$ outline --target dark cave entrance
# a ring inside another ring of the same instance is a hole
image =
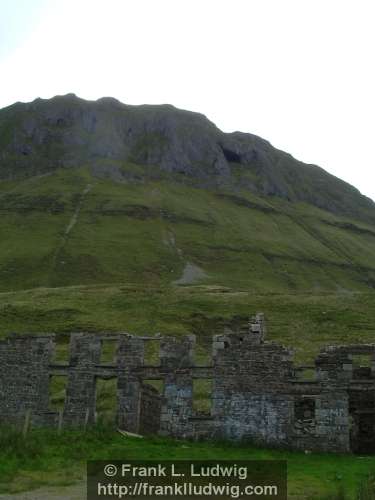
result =
[[[222,147],[222,150],[225,157],[228,162],[235,163],[241,163],[241,156],[232,150]]]

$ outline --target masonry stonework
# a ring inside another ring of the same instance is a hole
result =
[[[246,327],[214,336],[212,344],[212,365],[200,366],[194,363],[195,336],[189,335],[181,338],[163,337],[137,337],[126,333],[112,334],[72,333],[70,337],[70,357],[67,363],[53,363],[55,340],[53,335],[33,336],[10,336],[0,342],[0,424],[22,425],[27,417],[33,426],[66,427],[84,428],[97,422],[96,387],[98,379],[115,379],[117,383],[117,428],[135,433],[166,435],[190,439],[226,439],[238,441],[249,441],[264,445],[310,450],[345,452],[375,452],[375,344],[324,347],[312,367],[294,366],[292,350],[279,344],[265,341],[266,330],[263,314],[256,314]],[[212,380],[211,413],[194,411],[194,380]],[[49,379],[54,376],[66,377],[67,385],[64,407],[61,412],[52,411],[49,406]],[[160,344],[159,364],[154,365],[145,363],[145,344],[152,341]],[[103,342],[116,342],[116,354],[111,362],[101,362]],[[159,392],[149,381],[156,381],[164,388]],[[358,358],[368,360],[364,366],[353,361]],[[303,377],[307,370],[314,373],[308,379]]]

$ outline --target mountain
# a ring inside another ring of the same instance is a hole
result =
[[[107,283],[180,284],[203,283],[242,287],[258,292],[346,290],[365,290],[375,286],[375,204],[353,187],[316,166],[302,163],[257,136],[238,132],[223,133],[203,115],[177,109],[172,106],[128,106],[110,97],[88,102],[70,94],[46,100],[37,99],[31,103],[17,103],[0,111],[0,289],[4,291],[44,286],[53,287]]]

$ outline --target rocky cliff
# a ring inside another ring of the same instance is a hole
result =
[[[296,160],[290,155],[276,149],[267,141],[251,134],[236,132],[229,134],[223,133],[203,115],[177,109],[170,105],[152,106],[128,106],[112,98],[103,98],[96,101],[86,101],[70,94],[47,100],[37,99],[30,104],[17,103],[0,111],[0,179],[18,179],[53,171],[60,167],[80,167],[87,163],[94,176],[110,178],[118,182],[161,177],[170,174],[176,181],[199,187],[221,189],[232,191],[244,190],[264,196],[275,196],[293,202],[298,201],[308,203],[335,213],[375,221],[375,205],[371,200],[363,196],[353,187],[314,165],[308,165]],[[141,173],[135,173],[131,165],[147,166]]]

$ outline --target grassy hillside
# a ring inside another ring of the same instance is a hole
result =
[[[53,331],[61,334],[72,331],[115,331],[126,330],[136,333],[197,333],[201,343],[223,328],[224,323],[243,320],[258,309],[267,313],[271,337],[296,346],[302,357],[316,351],[321,343],[361,340],[371,341],[375,328],[372,288],[375,276],[375,229],[365,223],[339,217],[306,204],[291,203],[277,198],[199,189],[176,182],[168,178],[144,182],[119,183],[93,177],[86,167],[78,170],[60,169],[49,175],[18,181],[0,183],[0,333]],[[126,164],[126,169],[142,177],[142,168]]]
[[[244,323],[253,312],[264,311],[268,324],[268,338],[296,348],[296,361],[311,361],[322,345],[334,343],[375,342],[375,293],[343,292],[312,294],[280,294],[274,293],[260,294],[250,290],[205,285],[183,286],[144,286],[132,284],[104,286],[82,286],[59,288],[42,288],[26,291],[0,293],[0,334],[3,338],[9,332],[23,333],[56,332],[58,341],[64,344],[70,331],[100,331],[104,332],[125,331],[135,334],[149,334],[178,335],[193,333],[197,335],[197,354],[198,358],[209,352],[212,335],[223,331],[224,326],[234,326]]]
[[[176,282],[181,284],[202,283],[246,288],[258,293],[292,291],[314,292],[355,290],[364,292],[375,284],[375,228],[365,223],[337,216],[306,204],[288,202],[279,198],[259,197],[241,192],[235,193],[200,189],[174,182],[170,178],[144,182],[118,183],[93,177],[85,167],[77,170],[59,169],[55,173],[26,180],[0,183],[0,290],[5,291],[41,287],[59,287],[77,285],[128,283],[162,286]],[[127,164],[127,170],[140,168]]]

